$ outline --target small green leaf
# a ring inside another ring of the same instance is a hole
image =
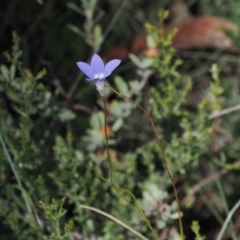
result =
[[[104,126],[104,113],[102,112],[97,112],[99,113],[94,113],[91,117],[90,121],[90,125],[95,129],[99,130],[100,128]]]
[[[76,159],[80,162],[83,162],[84,158],[84,156],[82,152],[78,150],[75,151],[75,155]]]
[[[152,35],[147,35],[147,40],[146,38],[147,42],[147,46],[150,48],[156,48],[156,43]]]
[[[153,59],[145,58],[144,58],[141,63],[141,69],[146,69],[152,66],[154,62],[154,60]]]
[[[141,65],[141,62],[139,58],[135,55],[130,53],[129,56],[130,60],[138,67],[142,66]]]
[[[11,64],[10,71],[10,79],[13,80],[15,79],[16,67],[16,66],[14,63],[12,66]]]
[[[5,89],[5,92],[7,96],[11,101],[20,103],[22,100],[19,94],[15,92],[15,91],[11,89],[7,89],[6,91]]]
[[[14,110],[22,116],[22,117],[27,119],[28,118],[28,114],[20,108],[13,105],[14,106],[12,106]]]
[[[62,112],[60,112],[58,116],[59,116],[60,121],[64,122],[74,119],[76,117],[75,113],[70,110],[66,109],[63,109]]]
[[[129,90],[128,86],[124,80],[119,76],[115,76],[114,78],[114,82],[116,86],[118,91],[122,94],[124,95],[128,95],[129,94]]]
[[[171,219],[178,219],[179,217],[179,213],[177,212],[173,212],[175,213],[171,213],[169,217]]]
[[[9,71],[5,65],[1,65],[0,69],[1,71],[2,77],[5,79],[3,80],[9,81]]]
[[[120,118],[116,120],[112,126],[112,129],[115,133],[117,131],[122,127],[123,123],[123,119],[121,118]]]
[[[19,50],[15,52],[14,57],[16,59],[17,59],[22,55],[22,51],[20,50]]]
[[[101,44],[102,38],[102,30],[101,26],[97,24],[97,26],[96,24],[93,30],[94,42],[95,47],[97,47]]]
[[[76,4],[68,2],[67,5],[67,7],[78,13],[82,15],[84,15],[84,13]]]
[[[85,37],[85,33],[79,29],[79,28],[74,25],[70,24],[68,24],[67,27],[71,30],[78,35],[82,37]]]
[[[139,82],[139,80],[134,80],[130,82],[129,81],[130,88],[132,93],[133,92],[136,94],[140,93],[140,92],[144,86],[146,84],[143,82]]]
[[[58,216],[58,218],[60,218],[66,214],[67,212],[67,210],[63,209],[62,209]]]

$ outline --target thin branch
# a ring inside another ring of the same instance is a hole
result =
[[[38,16],[34,22],[33,22],[24,34],[23,33],[22,39],[24,38],[28,38],[35,30],[36,32],[37,27],[40,26],[41,22],[45,19],[47,15],[50,11],[54,4],[55,4],[56,0],[50,0],[52,1],[48,1],[45,6],[43,10]]]
[[[16,179],[18,186],[23,189],[23,185],[22,184],[19,176],[12,159],[8,151],[4,141],[0,132],[0,141],[3,149],[5,153],[6,157],[8,161],[12,171]],[[22,193],[23,198],[25,202],[27,209],[29,213],[32,213],[32,210],[30,204],[26,195],[24,194],[26,193]]]
[[[209,120],[220,117],[221,116],[228,114],[232,112],[240,110],[240,104],[238,104],[238,105],[224,109],[216,113],[210,114],[208,117]]]
[[[226,219],[225,220],[225,221],[217,238],[217,240],[221,240],[225,231],[226,230],[229,223],[232,218],[233,215],[240,206],[240,200],[237,201],[237,202],[228,214]]]
[[[101,43],[105,40],[108,35],[113,27],[120,16],[122,12],[127,5],[129,1],[130,0],[125,0],[127,1],[124,1],[120,7],[119,6],[118,10],[112,19],[105,31],[102,37],[102,39]]]
[[[81,104],[75,103],[77,104],[73,104],[71,107],[72,110],[77,111],[81,111],[91,114],[94,112],[89,108]]]
[[[148,240],[148,238],[147,238],[140,233],[138,232],[134,229],[129,226],[118,219],[107,213],[100,210],[96,208],[84,205],[79,205],[80,208],[84,208],[98,213],[112,220],[117,223],[123,227],[127,229],[134,234],[140,238],[146,240]]]
[[[79,73],[77,77],[73,83],[69,90],[69,94],[72,95],[75,91],[78,85],[81,81],[83,76],[82,72],[80,73]]]
[[[227,169],[223,169],[217,173],[213,174],[212,174],[209,176],[205,178],[194,186],[193,186],[186,196],[184,198],[182,201],[182,202],[186,202],[189,197],[194,195],[202,188],[214,180],[215,178],[226,174],[228,171]]]
[[[208,176],[191,188],[189,192],[187,194],[183,199],[182,202],[186,202],[188,198],[195,195],[198,191],[211,182],[217,177],[220,177],[228,173],[231,168],[225,168],[223,169],[222,169],[216,173],[212,174]],[[240,164],[240,160],[239,160],[235,162],[234,161],[234,165],[238,165]]]

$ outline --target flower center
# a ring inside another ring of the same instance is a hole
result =
[[[94,75],[94,79],[103,79],[104,78],[104,74],[102,73],[97,73],[95,74]]]

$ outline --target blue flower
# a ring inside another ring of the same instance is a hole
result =
[[[98,90],[102,91],[104,87],[104,84],[105,78],[109,76],[116,67],[120,64],[121,60],[116,59],[109,61],[105,66],[104,63],[100,56],[96,54],[94,54],[91,60],[91,64],[90,65],[84,62],[77,62],[77,65],[84,74],[88,77],[87,80],[90,81],[94,81],[95,84]]]

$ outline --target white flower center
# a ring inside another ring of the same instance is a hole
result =
[[[104,78],[104,74],[102,73],[97,73],[95,74],[94,75],[94,79],[103,79]]]

